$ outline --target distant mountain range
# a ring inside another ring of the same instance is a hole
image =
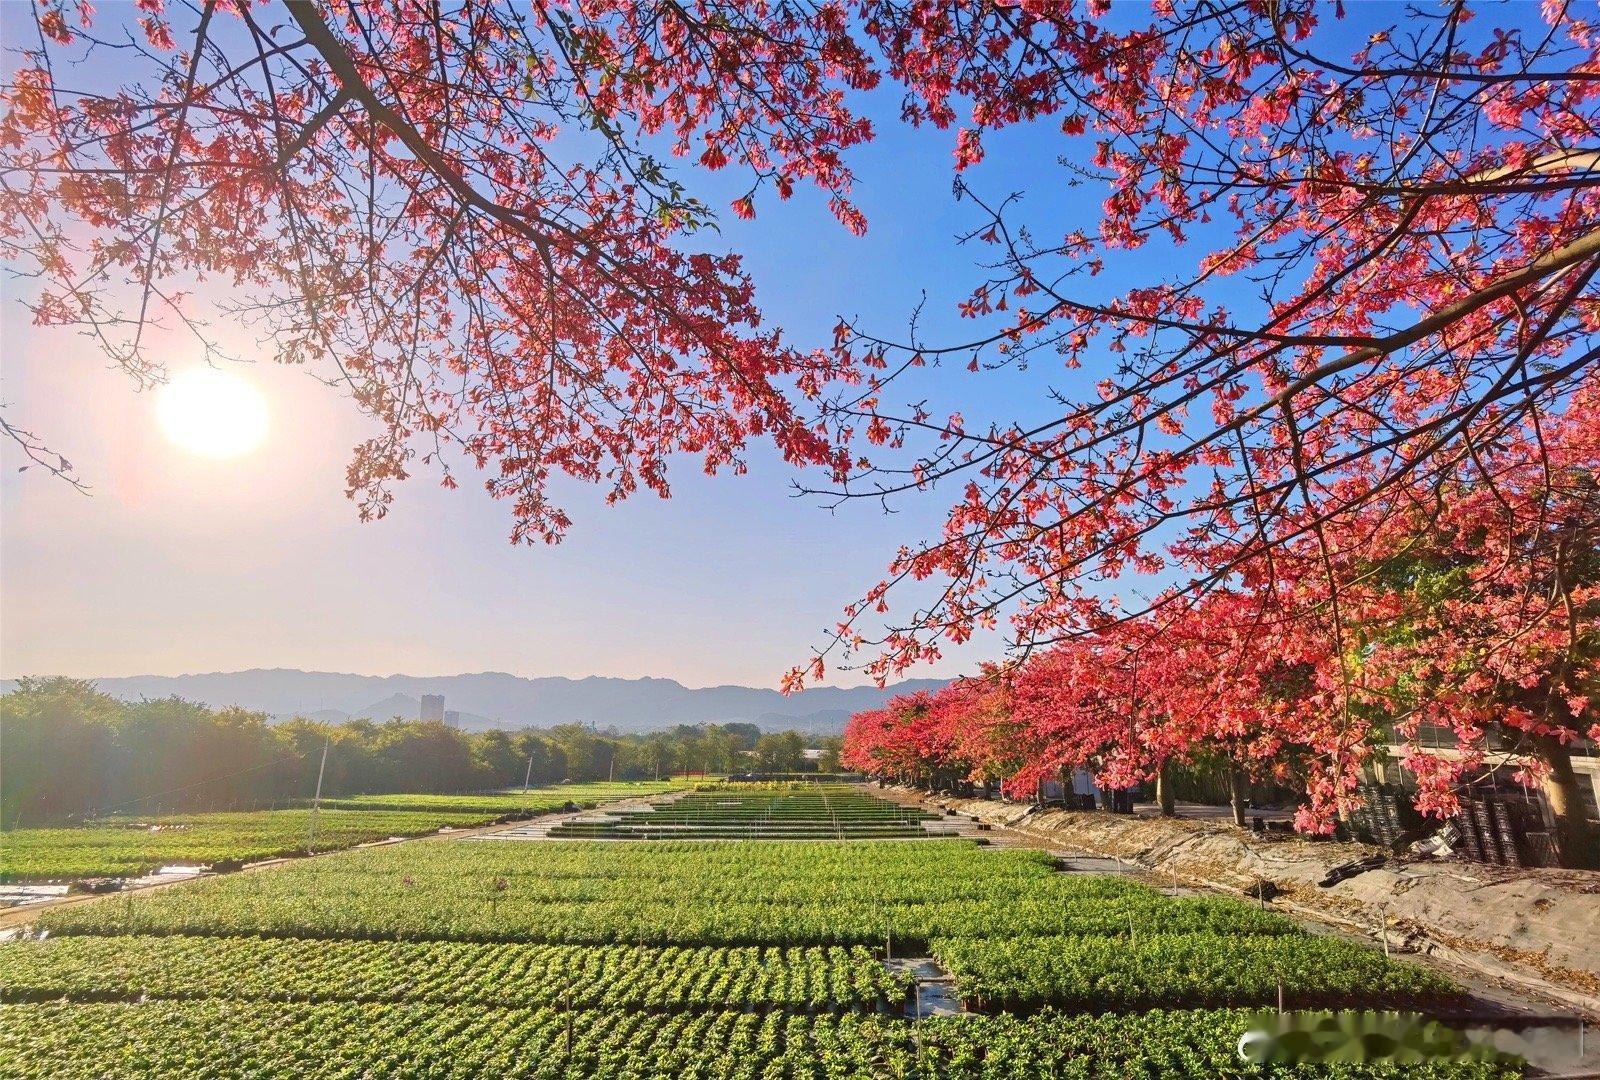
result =
[[[786,696],[775,690],[732,685],[692,689],[668,678],[527,678],[496,672],[429,677],[399,675],[375,676],[282,669],[253,670],[172,676],[138,676],[95,679],[100,690],[123,700],[176,696],[218,707],[235,705],[271,714],[280,719],[302,716],[333,722],[362,717],[378,720],[418,717],[422,694],[444,694],[446,709],[460,712],[463,729],[541,727],[576,722],[625,733],[655,730],[679,724],[748,722],[767,730],[795,729],[814,734],[838,734],[850,714],[877,706],[896,694],[938,688],[943,680],[908,680],[882,689],[817,687]],[[15,683],[6,679],[0,685],[10,690]]]

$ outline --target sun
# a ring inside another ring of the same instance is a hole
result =
[[[158,390],[156,405],[158,421],[166,436],[176,445],[196,455],[216,459],[228,459],[247,453],[260,445],[266,434],[269,414],[265,400],[250,382],[230,372],[202,367],[176,373]]]

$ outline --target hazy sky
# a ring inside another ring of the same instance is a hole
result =
[[[432,674],[495,669],[527,675],[659,675],[697,686],[728,681],[772,686],[790,665],[803,662],[846,604],[877,579],[897,546],[937,529],[948,493],[907,503],[893,517],[866,503],[832,514],[791,494],[791,473],[760,447],[746,477],[704,478],[693,460],[682,460],[669,502],[643,495],[608,509],[591,490],[563,489],[576,525],[560,547],[511,547],[508,512],[464,476],[461,491],[443,491],[424,467],[403,487],[388,520],[363,526],[343,493],[344,463],[369,427],[348,402],[305,372],[262,363],[238,369],[267,397],[270,412],[264,445],[239,459],[212,462],[171,445],[157,425],[154,404],[73,331],[35,328],[17,301],[22,284],[6,279],[0,315],[0,388],[10,417],[62,449],[94,489],[88,498],[35,470],[21,475],[9,444],[0,455],[0,674],[172,674],[270,665],[374,673]],[[900,331],[926,288],[927,326],[957,328],[951,308],[980,273],[953,236],[974,221],[972,208],[951,197],[951,133],[902,131],[894,91],[879,91],[869,102],[881,139],[852,155],[870,231],[864,240],[848,236],[809,190],[784,205],[767,194],[753,223],[723,214],[721,242],[744,254],[769,318],[801,345],[825,344],[840,313],[886,332]],[[1027,187],[1030,221],[1053,227],[1094,220],[1103,191],[1069,185],[1048,129],[988,138],[989,160],[968,179],[988,198]],[[1083,389],[1094,372],[973,375],[953,369],[926,374],[919,389],[969,417],[1027,414],[1042,406],[1044,382]],[[720,205],[743,191],[742,180],[683,169],[693,191]],[[917,674],[955,674],[1000,650],[990,637]],[[176,372],[199,362],[194,347],[174,336],[168,362]],[[26,5],[0,5],[0,30],[12,41]],[[228,338],[239,354],[265,358],[242,331]]]

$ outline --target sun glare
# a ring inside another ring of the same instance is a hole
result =
[[[255,449],[265,437],[268,419],[266,401],[250,382],[233,373],[209,368],[195,368],[175,374],[158,392],[156,405],[158,420],[165,434],[174,444],[194,454],[215,459],[234,458]]]

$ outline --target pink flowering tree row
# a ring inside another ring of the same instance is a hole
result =
[[[1600,687],[1600,398],[1582,393],[1559,422],[1519,428],[1484,458],[1495,485],[1397,487],[1379,503],[1330,521],[1328,547],[1306,540],[1242,563],[1237,574],[1196,600],[1174,595],[1138,619],[1105,618],[1097,629],[1037,651],[1023,660],[851,718],[843,758],[849,766],[915,783],[943,778],[1001,780],[1011,794],[1025,795],[1069,769],[1088,768],[1106,787],[1121,788],[1160,778],[1170,763],[1223,762],[1234,779],[1276,780],[1303,793],[1295,824],[1308,832],[1326,832],[1358,803],[1362,767],[1393,743],[1416,783],[1416,808],[1438,818],[1456,813],[1463,788],[1495,768],[1543,791],[1557,822],[1557,844],[1566,865],[1595,865],[1598,847],[1571,761],[1575,740],[1600,740],[1595,704]],[[1423,744],[1426,727],[1450,729],[1456,746],[1444,751]]]

